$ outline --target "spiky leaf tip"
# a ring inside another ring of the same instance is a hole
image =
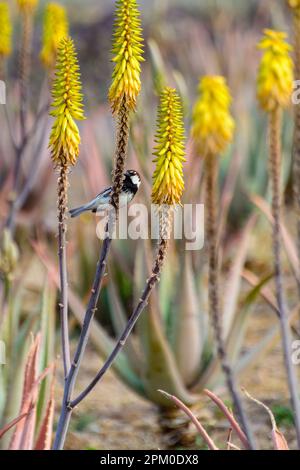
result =
[[[10,14],[9,9],[7,2],[0,2],[0,57],[5,57],[10,55],[12,50],[12,26]]]
[[[58,47],[61,40],[68,36],[69,27],[68,23],[67,14],[65,8],[61,5],[55,2],[51,2],[46,6],[44,14],[43,27],[43,32],[42,49],[40,55],[41,60],[46,68],[50,69],[54,67],[56,60]]]
[[[158,110],[157,129],[155,141],[156,143],[154,152],[156,167],[153,175],[152,198],[153,203],[159,205],[173,205],[180,204],[182,195],[184,189],[183,166],[183,162],[185,162],[185,136],[182,103],[176,90],[169,87],[165,87],[160,96],[160,102]]]
[[[235,127],[235,124],[230,112],[231,99],[230,91],[223,76],[204,76],[200,81],[198,89],[199,95],[194,107],[193,114],[193,118],[192,135],[197,152],[204,157],[211,155],[217,155],[223,153],[230,142],[232,141]]]
[[[112,50],[113,54],[113,62],[115,63],[112,78],[112,83],[109,92],[109,100],[114,114],[117,114],[124,98],[129,109],[135,110],[137,97],[141,88],[141,82],[140,77],[141,69],[140,64],[143,60],[143,42],[140,15],[136,0],[117,0],[116,7],[113,46]]]
[[[33,13],[35,10],[38,4],[38,0],[17,0],[18,5],[19,9],[22,13]]]
[[[287,0],[287,2],[288,6],[294,9],[300,9],[300,0]]]
[[[258,45],[259,49],[263,50],[263,55],[259,67],[257,79],[257,97],[261,107],[264,111],[269,112],[273,111],[277,107],[287,107],[291,102],[291,98],[293,90],[293,82],[294,78],[293,69],[293,63],[291,57],[292,46],[286,41],[287,33],[265,29],[263,38]]]
[[[64,165],[74,165],[79,155],[80,135],[75,120],[81,120],[85,119],[83,108],[83,98],[79,67],[77,56],[74,44],[72,39],[68,37],[61,40],[58,49],[55,78],[53,83],[52,94],[53,100],[52,105],[53,111],[50,113],[55,119],[50,137],[49,147],[51,148],[51,155],[55,166]]]

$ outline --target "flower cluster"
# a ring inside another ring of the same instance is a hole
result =
[[[152,203],[160,205],[171,205],[180,204],[182,194],[184,189],[183,170],[183,163],[185,160],[185,142],[182,103],[175,89],[166,87],[161,94],[158,112],[155,153],[154,151],[156,167],[153,176]]]
[[[48,68],[52,68],[55,64],[57,53],[58,48],[60,41],[64,38],[68,36],[68,22],[65,8],[57,3],[53,2],[47,5],[45,11],[44,18],[42,50],[41,51],[40,57],[44,65]]]
[[[112,51],[114,55],[113,60],[115,64],[112,79],[112,84],[109,90],[109,98],[112,108],[114,114],[118,113],[123,99],[125,99],[129,109],[135,109],[136,105],[136,100],[141,88],[140,74],[141,70],[140,63],[144,60],[142,56],[143,52],[143,43],[140,16],[136,2],[136,0],[118,0],[117,4],[113,47]]]
[[[79,155],[80,136],[75,120],[81,120],[85,119],[83,109],[80,76],[78,62],[74,44],[71,38],[64,38],[59,45],[55,77],[52,91],[53,101],[52,106],[54,109],[51,113],[55,118],[50,137],[50,141],[51,155],[55,165],[74,165]]]
[[[228,144],[232,141],[235,127],[234,121],[230,113],[231,97],[230,92],[224,77],[220,76],[206,76],[201,79],[199,86],[199,97],[195,105],[193,113],[193,121],[192,134],[197,152],[204,156],[215,155],[224,152]]]
[[[286,41],[286,33],[265,29],[263,38],[257,46],[264,51],[259,68],[257,82],[257,96],[261,106],[264,111],[269,112],[273,111],[277,106],[286,107],[290,104],[293,87],[293,63],[290,54],[292,48]]]
[[[0,57],[2,57],[10,55],[12,47],[11,41],[12,35],[12,28],[9,10],[7,2],[0,2]]]

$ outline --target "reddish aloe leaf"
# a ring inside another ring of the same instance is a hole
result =
[[[191,420],[195,426],[199,433],[203,439],[207,444],[210,450],[219,450],[218,448],[213,441],[199,421],[196,417],[191,411],[183,402],[173,395],[171,395],[164,391],[160,390],[157,390],[175,403],[177,407],[183,411]]]
[[[232,414],[222,400],[209,390],[205,389],[203,392],[216,404],[226,417],[238,436],[245,448],[249,449],[250,448],[249,443],[245,434],[240,427],[240,426]]]
[[[35,450],[50,450],[51,448],[52,434],[54,417],[55,405],[54,394],[55,372],[54,368],[53,376],[50,393],[50,397],[47,405],[45,414],[36,443]]]
[[[22,406],[26,398],[26,396],[31,392],[32,384],[36,381],[37,377],[37,373],[38,355],[41,342],[41,337],[40,332],[33,341],[28,353],[27,358],[25,369],[24,382],[23,389],[22,402]]]
[[[27,415],[24,420],[23,420],[17,424],[15,431],[13,435],[9,446],[9,450],[32,450],[33,446],[33,441],[35,425],[36,409],[39,387],[41,382],[48,374],[53,369],[53,365],[44,370],[43,372],[32,385],[31,390],[27,394],[24,400],[22,400],[21,414],[25,413]]]
[[[286,440],[284,436],[279,430],[277,427],[276,421],[274,416],[271,410],[263,403],[257,399],[253,397],[244,389],[243,390],[243,391],[248,398],[255,403],[265,409],[265,410],[268,414],[270,418],[272,426],[272,433],[271,433],[274,446],[275,450],[289,450],[289,448]]]
[[[28,415],[25,413],[24,413],[22,414],[10,422],[1,429],[0,430],[0,439],[13,427],[20,421]]]
[[[33,444],[34,431],[36,416],[36,412],[33,399],[36,398],[32,396],[32,390],[37,378],[37,372],[38,354],[41,340],[41,336],[39,333],[33,341],[28,353],[27,358],[24,375],[24,381],[20,415],[26,413],[26,419],[18,423],[16,427],[9,447],[11,450],[22,449],[31,449]]]

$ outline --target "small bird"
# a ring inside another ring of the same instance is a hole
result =
[[[125,180],[124,178],[123,187],[120,196],[120,208],[130,203],[134,197],[138,190],[141,183],[141,179],[139,174],[134,170],[129,170],[124,173]],[[91,201],[85,205],[73,209],[69,211],[72,218],[79,216],[82,213],[89,211],[96,213],[99,208],[104,210],[109,208],[109,206],[112,190],[112,186],[105,189],[99,194]]]

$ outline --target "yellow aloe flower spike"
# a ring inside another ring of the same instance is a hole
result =
[[[11,54],[12,46],[11,40],[12,38],[12,28],[10,15],[8,5],[6,2],[0,2],[0,58],[7,56]]]
[[[300,0],[287,0],[288,5],[292,8],[300,8]]]
[[[257,46],[264,51],[258,71],[257,84],[257,96],[261,107],[264,111],[269,112],[273,111],[277,107],[287,107],[291,101],[291,97],[293,89],[293,63],[290,54],[293,47],[286,42],[287,35],[283,32],[279,32],[267,29],[265,29],[263,38]]]
[[[55,78],[52,91],[53,101],[52,106],[53,110],[51,114],[55,119],[50,137],[51,156],[55,165],[74,165],[79,155],[80,136],[75,120],[81,120],[85,119],[83,109],[80,76],[78,62],[74,44],[71,38],[64,38],[60,43],[58,50]]]
[[[36,8],[38,4],[38,0],[17,0],[20,11],[26,13],[33,13]]]
[[[231,97],[225,78],[221,76],[204,76],[201,80],[198,88],[199,92],[199,97],[194,107],[193,114],[192,136],[198,153],[204,156],[222,154],[228,145],[232,141],[235,128],[235,123],[230,113]]]
[[[140,16],[136,0],[118,0],[116,3],[116,15],[113,47],[112,51],[114,55],[112,60],[115,64],[112,79],[112,83],[109,92],[109,100],[114,114],[118,113],[123,99],[125,98],[128,108],[134,110],[136,106],[136,100],[141,88],[140,74],[141,70],[140,63],[144,60],[142,56],[143,52],[143,42]]]
[[[183,168],[183,163],[185,160],[185,142],[182,103],[175,89],[165,87],[161,94],[157,122],[156,143],[154,155],[157,157],[153,160],[156,164],[156,168],[153,175],[152,202],[159,205],[171,205],[180,204],[182,194],[184,189]]]
[[[64,7],[57,3],[53,2],[47,5],[45,10],[44,19],[43,34],[43,38],[42,49],[40,55],[41,60],[46,68],[52,68],[55,64],[57,53],[58,48],[60,41],[64,38],[68,36],[68,32],[69,28],[66,11]]]

